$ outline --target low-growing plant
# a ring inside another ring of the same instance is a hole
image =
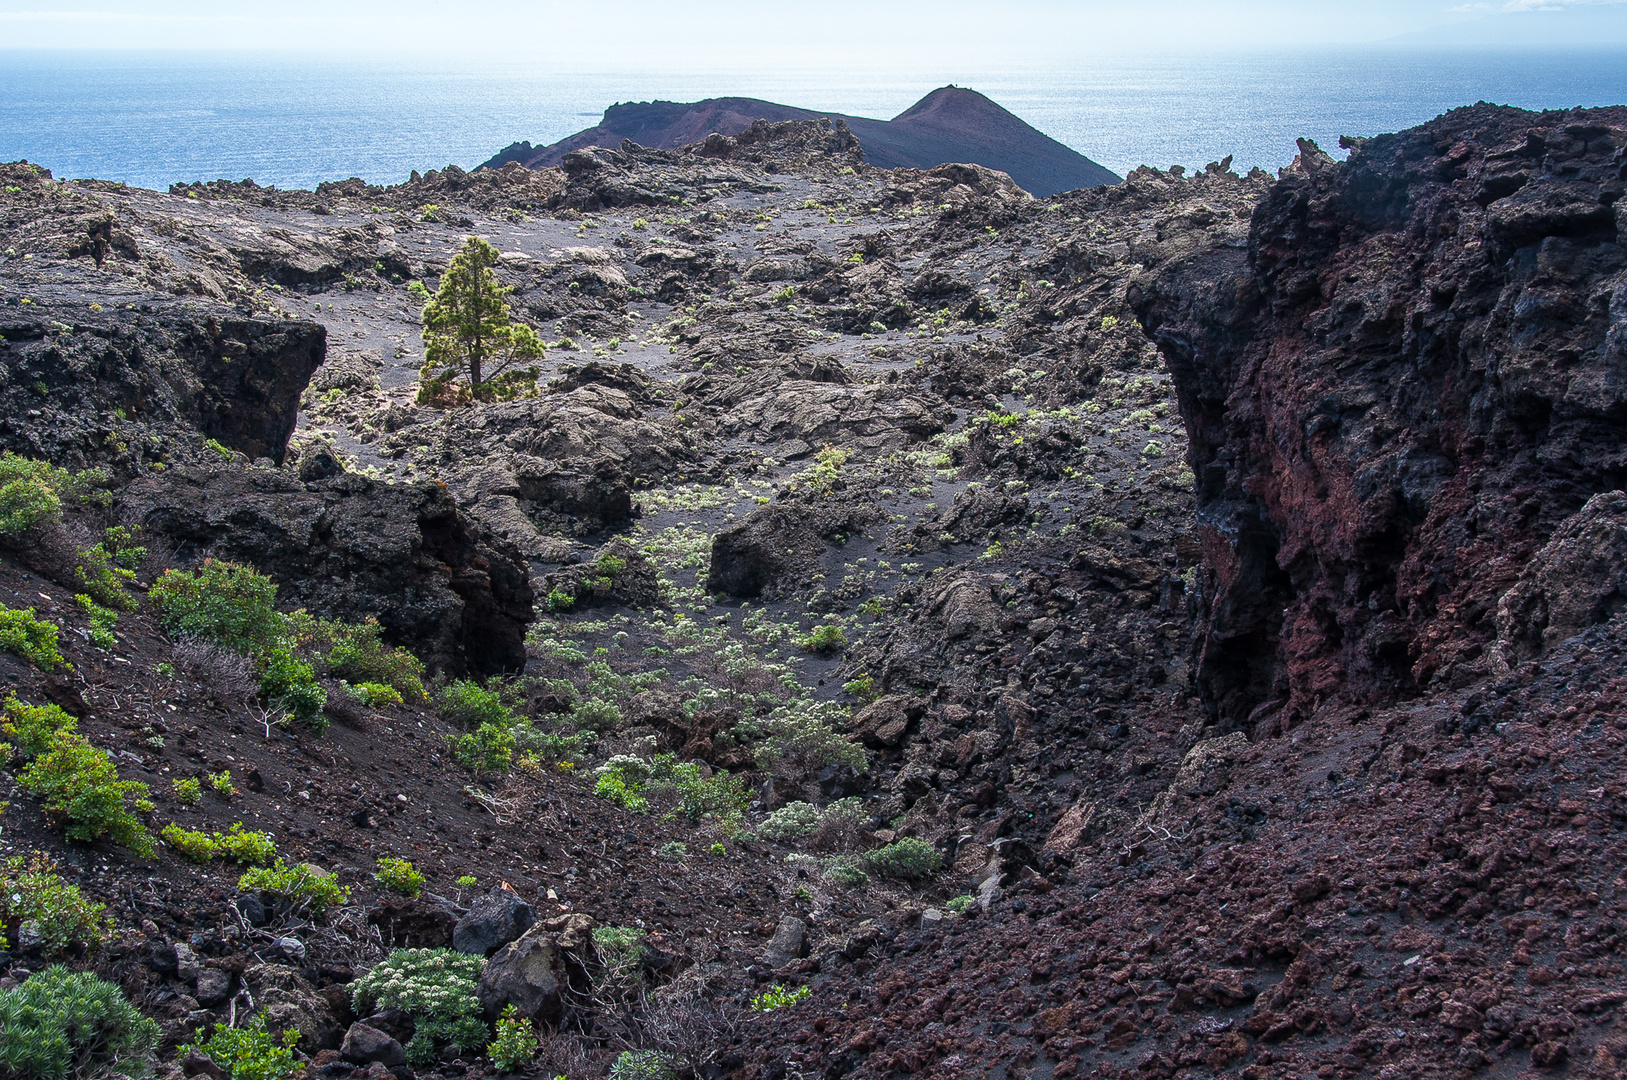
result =
[[[426,699],[423,683],[425,668],[422,662],[405,649],[386,645],[382,639],[383,629],[374,618],[358,624],[314,617],[301,610],[285,617],[297,653],[310,659],[319,672],[355,685],[377,685],[390,687],[404,700],[418,702]]]
[[[202,831],[188,830],[173,822],[161,829],[160,836],[163,842],[183,858],[196,863],[208,863],[218,852],[218,847],[213,839]]]
[[[363,682],[351,688],[356,696],[365,705],[371,708],[404,704],[403,695],[392,685],[381,683]]]
[[[853,888],[860,887],[868,883],[870,878],[859,859],[849,856],[835,856],[824,861],[821,867],[821,876],[828,882],[843,888]]]
[[[61,499],[58,493],[67,476],[66,472],[45,462],[24,458],[8,451],[0,454],[0,536],[15,536],[36,525],[54,519],[61,511]]]
[[[349,889],[341,885],[326,871],[307,863],[289,866],[279,857],[272,866],[249,869],[239,878],[238,888],[243,891],[260,891],[298,907],[304,907],[316,914],[330,906],[345,903],[349,898]]]
[[[495,1037],[487,1048],[487,1056],[498,1069],[506,1073],[515,1072],[534,1056],[540,1044],[533,1025],[530,1020],[519,1015],[516,1006],[509,1004],[497,1021]]]
[[[317,681],[315,671],[311,664],[296,657],[290,646],[278,644],[265,653],[259,687],[261,695],[270,703],[285,710],[299,722],[319,736],[327,730],[328,722],[323,712],[327,700],[327,692]]]
[[[105,651],[112,651],[118,643],[114,630],[119,618],[118,613],[97,603],[92,597],[86,594],[76,594],[75,601],[86,614],[89,622],[88,636],[93,645]]]
[[[409,860],[386,856],[376,859],[378,869],[375,874],[375,881],[382,887],[410,898],[415,898],[420,895],[426,877],[416,870]]]
[[[790,843],[813,834],[819,826],[819,810],[807,802],[793,801],[773,812],[757,827],[758,834],[765,839],[777,843]]]
[[[436,706],[447,719],[469,731],[487,723],[510,730],[518,719],[503,702],[499,691],[484,688],[472,680],[458,680],[448,684],[436,698]]]
[[[17,1080],[63,1080],[71,1074],[87,1076],[115,1073],[139,1075],[146,1071],[146,1060],[161,1039],[160,1026],[140,1013],[126,998],[118,986],[89,974],[57,965],[37,973],[12,990],[0,991],[0,1072]]]
[[[550,590],[545,600],[546,607],[551,612],[557,612],[568,611],[574,606],[576,599],[575,593],[555,587]]]
[[[866,674],[843,684],[844,692],[866,703],[875,700],[878,695],[873,676]]]
[[[863,746],[839,733],[831,722],[846,717],[846,709],[834,703],[799,700],[779,707],[758,725],[759,740],[753,752],[759,768],[792,778],[819,773],[829,766],[846,767],[861,771],[866,768],[867,760]]]
[[[721,856],[727,854],[727,850],[724,844],[720,843],[713,843],[708,849],[709,853]]]
[[[206,1039],[204,1029],[197,1029],[194,1043],[178,1047],[177,1054],[183,1058],[194,1052],[208,1059],[230,1080],[292,1080],[306,1071],[295,1050],[301,1034],[297,1028],[287,1028],[278,1036],[268,1030],[266,1014],[262,1011],[238,1028],[218,1022]]]
[[[105,905],[86,899],[77,886],[68,883],[59,875],[57,864],[45,853],[35,852],[30,857],[12,856],[0,863],[0,924],[19,927],[30,922],[39,934],[42,952],[48,956],[66,953],[81,947],[92,952],[110,938],[114,929],[112,920],[105,915]]]
[[[826,653],[846,648],[848,640],[842,627],[832,624],[823,624],[814,628],[802,641],[802,646],[806,651],[822,653]]]
[[[904,880],[918,880],[929,876],[941,867],[941,855],[931,844],[913,837],[906,837],[869,853],[867,861],[871,871],[880,877]]]
[[[594,795],[616,803],[629,811],[643,813],[648,807],[647,801],[641,793],[641,786],[636,781],[630,782],[620,770],[601,772],[595,784]]]
[[[449,752],[458,764],[480,773],[505,772],[512,766],[516,740],[510,727],[487,722],[480,725],[473,733],[445,736]]]
[[[88,596],[105,607],[120,610],[130,610],[136,606],[136,602],[127,591],[127,585],[135,580],[135,572],[117,564],[113,555],[103,543],[97,543],[79,553],[74,577]]]
[[[767,989],[751,999],[750,1007],[753,1011],[766,1012],[798,1004],[810,996],[811,990],[807,985],[789,989],[779,984],[773,984]]]
[[[284,617],[274,608],[277,586],[250,566],[206,559],[196,572],[165,570],[148,593],[160,616],[161,623],[172,636],[187,635],[212,641],[236,652],[252,655],[281,642],[286,632]]]
[[[678,1072],[673,1060],[667,1055],[655,1050],[628,1050],[621,1052],[613,1063],[608,1074],[609,1080],[677,1080]]]
[[[59,627],[48,621],[36,619],[34,608],[12,609],[0,605],[0,647],[28,661],[42,671],[50,672],[66,663],[59,650]]]
[[[623,926],[605,926],[595,928],[592,933],[595,949],[600,961],[609,972],[626,977],[636,976],[647,950],[644,941],[647,935],[643,929]]]
[[[25,758],[31,760],[45,753],[55,744],[59,737],[76,731],[77,723],[75,718],[54,704],[29,705],[10,694],[4,704],[4,719],[0,721],[0,733],[12,741],[13,748]]]
[[[175,797],[184,805],[189,807],[198,805],[202,799],[202,785],[200,780],[194,776],[172,780],[172,786]]]
[[[570,715],[572,722],[580,728],[595,731],[615,730],[622,723],[622,713],[620,708],[612,702],[597,698],[589,698],[573,704]]]
[[[963,914],[976,904],[976,897],[969,894],[964,894],[952,898],[945,902],[944,907],[954,914]]]
[[[230,769],[226,769],[216,773],[206,773],[206,781],[211,790],[225,798],[237,795],[238,791],[233,784]]]
[[[60,734],[49,749],[32,761],[18,776],[18,784],[41,798],[48,815],[63,825],[66,837],[87,842],[107,837],[140,855],[149,858],[155,849],[152,837],[126,805],[127,800],[145,800],[148,789],[142,782],[119,780],[115,763],[109,753],[94,746],[76,733]]]
[[[270,833],[246,830],[241,822],[232,824],[226,833],[214,832],[213,839],[218,853],[223,857],[246,866],[265,866],[272,863],[276,856],[275,842]]]
[[[461,1052],[477,1052],[487,1046],[490,1034],[479,1014],[480,1004],[475,992],[485,958],[443,949],[398,949],[351,985],[352,1002],[357,1015],[366,1016],[385,1009],[399,1009],[413,1018],[416,1032],[406,1048],[409,1063],[424,1064],[435,1059],[438,1043],[450,1043]]]

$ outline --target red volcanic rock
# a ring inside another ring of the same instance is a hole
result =
[[[1310,143],[1255,212],[1247,251],[1211,247],[1131,292],[1131,302],[1170,364],[1190,436],[1208,578],[1202,585],[1207,620],[1198,673],[1213,711],[1226,721],[1275,730],[1294,724],[1337,693],[1371,703],[1437,686],[1465,686],[1489,673],[1498,605],[1534,555],[1593,495],[1619,488],[1627,471],[1627,255],[1619,245],[1627,108],[1538,113],[1481,105],[1454,111],[1418,128],[1357,143],[1347,162],[1335,164]]]

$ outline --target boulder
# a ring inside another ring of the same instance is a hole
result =
[[[1499,657],[1504,670],[1539,654],[1593,625],[1604,622],[1627,605],[1627,493],[1617,490],[1592,497],[1577,514],[1566,520],[1522,572],[1518,581],[1499,601],[1496,612]]]
[[[378,927],[382,942],[386,947],[441,948],[451,944],[457,919],[453,914],[436,904],[421,900],[401,898],[385,898],[367,911],[368,924]]]
[[[503,888],[497,888],[487,895],[474,900],[468,913],[456,922],[453,933],[453,948],[459,952],[474,955],[489,956],[499,948],[519,938],[535,922],[534,909],[516,894]]]
[[[779,969],[792,961],[806,956],[808,952],[807,927],[802,920],[794,916],[785,916],[778,924],[764,954],[763,963],[771,969]]]
[[[443,484],[380,484],[355,475],[308,485],[277,471],[237,468],[175,468],[157,476],[143,476],[121,491],[115,509],[120,521],[141,525],[148,536],[164,538],[182,564],[208,556],[252,565],[279,584],[278,605],[353,622],[377,618],[389,643],[408,647],[436,671],[489,674],[518,669],[524,662],[524,630],[532,615],[532,595],[527,564],[514,549],[479,526],[458,508]]]
[[[339,1047],[343,1031],[335,1019],[330,1006],[313,985],[292,968],[274,964],[257,964],[244,971],[242,978],[258,1006],[266,1012],[268,1028],[278,1032],[292,1028],[300,1031],[299,1048],[307,1054]]]
[[[343,1038],[339,1053],[344,1060],[357,1064],[377,1062],[387,1067],[407,1064],[403,1046],[396,1039],[364,1022],[359,1021],[350,1025]]]
[[[859,737],[870,747],[879,749],[896,747],[904,740],[911,723],[924,714],[924,706],[919,700],[901,695],[888,695],[868,704],[855,715],[853,721],[853,733]]]
[[[228,972],[213,968],[205,968],[197,972],[195,998],[203,1007],[212,1008],[225,1002],[231,993],[232,975]]]

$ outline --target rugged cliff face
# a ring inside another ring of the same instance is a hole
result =
[[[1621,426],[1627,415],[1627,260],[1619,241],[1627,109],[1539,113],[1482,105],[1454,111],[1424,126],[1355,145],[1347,163],[1336,164],[1310,144],[1255,212],[1248,248],[1208,248],[1131,292],[1132,305],[1170,364],[1189,434],[1207,566],[1198,676],[1212,710],[1228,723],[1270,728],[1293,725],[1336,694],[1371,702],[1443,684],[1464,686],[1490,671],[1497,603],[1548,537],[1594,495],[1621,486],[1627,473]]]

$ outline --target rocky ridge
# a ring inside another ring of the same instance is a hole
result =
[[[3,659],[25,697],[76,702],[86,730],[141,771],[251,763],[260,782],[236,801],[159,811],[214,826],[256,814],[297,857],[320,859],[359,899],[321,924],[246,928],[229,912],[233,875],[70,847],[87,887],[112,900],[125,936],[98,962],[181,1032],[247,988],[300,1028],[324,1076],[391,1068],[410,1028],[349,1012],[344,985],[394,944],[451,944],[490,923],[483,1005],[512,1000],[551,1026],[537,1070],[602,1074],[620,1041],[678,1055],[709,1075],[1511,1075],[1524,1068],[1618,1074],[1621,691],[1619,439],[1608,422],[1615,319],[1614,209],[1622,126],[1612,111],[1536,115],[1479,106],[1331,159],[1309,143],[1283,177],[1139,169],[1118,186],[1037,200],[989,169],[879,170],[818,150],[831,129],[788,125],[747,144],[587,151],[558,170],[443,171],[388,190],[351,182],[293,194],[219,182],[159,194],[19,177],[6,209],[5,303],[112,285],[151,304],[208,280],[196,318],[231,310],[279,327],[321,323],[328,343],[282,467],[196,469],[177,438],[152,453],[109,511],[162,535],[179,565],[210,551],[261,561],[293,600],[352,618],[369,613],[449,671],[507,666],[528,614],[523,671],[500,681],[533,726],[587,744],[584,767],[668,753],[749,779],[748,834],[618,809],[569,770],[473,777],[440,750],[447,717],[410,704],[342,716],[327,738],[254,726],[227,693],[150,674],[174,647],[142,613],[125,616],[125,666],[68,637],[78,686]],[[498,245],[515,307],[551,341],[538,398],[443,412],[416,405],[413,280],[427,283],[471,230]],[[591,928],[649,929],[642,981],[668,1009],[630,1027],[585,1000],[607,970]],[[902,837],[928,843],[944,868],[915,885],[840,871]],[[79,625],[66,592],[22,558],[5,565],[7,594]],[[412,853],[435,901],[393,900],[370,880],[374,855]],[[860,809],[798,839],[773,830],[771,810],[847,799]],[[110,216],[133,243],[75,255],[81,222]],[[753,1013],[747,1003],[766,983],[810,988],[802,1004]],[[10,812],[25,843],[63,847],[27,799]],[[1526,553],[1477,576],[1453,570],[1508,543]],[[465,871],[509,884],[478,902],[454,881]],[[842,737],[835,751],[775,740],[822,729]],[[157,718],[177,749],[139,742]]]

